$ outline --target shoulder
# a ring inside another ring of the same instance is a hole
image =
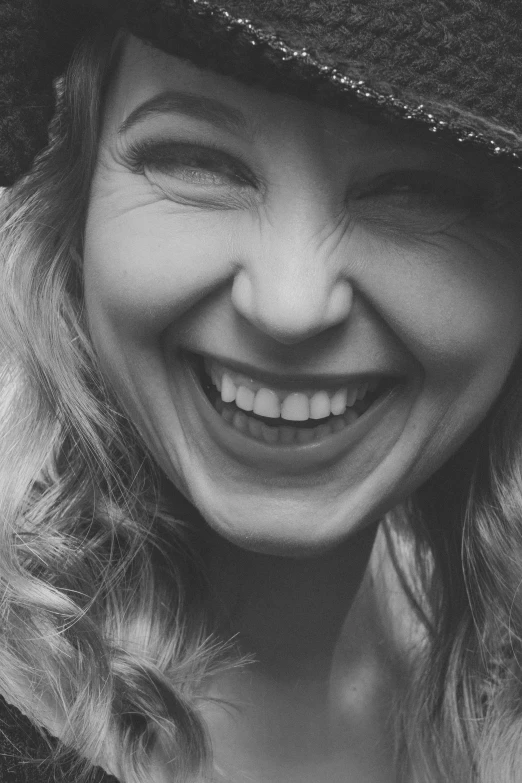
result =
[[[74,761],[69,765],[57,766],[50,763],[51,753],[57,741],[46,732],[39,731],[28,718],[16,708],[6,702],[0,694],[0,783],[75,783]],[[115,778],[96,768],[93,773],[90,783],[119,783]]]

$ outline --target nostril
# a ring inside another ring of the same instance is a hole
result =
[[[347,319],[351,310],[353,302],[353,289],[351,283],[345,279],[337,282],[328,300],[327,311],[325,321],[328,327],[336,325]]]
[[[253,312],[253,294],[252,285],[245,270],[241,269],[234,279],[231,292],[231,297],[233,305],[238,311],[242,315],[247,319],[251,317]]]

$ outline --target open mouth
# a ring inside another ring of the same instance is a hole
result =
[[[307,413],[304,394],[292,394],[295,400],[282,402],[282,410],[277,411],[277,403],[268,415],[255,393],[255,388],[246,388],[248,382],[241,391],[240,381],[235,377],[235,387],[227,373],[227,379],[209,359],[191,352],[187,356],[205,395],[215,410],[227,424],[250,438],[273,445],[278,444],[287,446],[309,443],[326,439],[352,425],[380,400],[402,381],[398,377],[371,376],[327,394],[324,390],[317,395],[309,393],[307,397],[309,405]],[[261,389],[258,393],[271,396],[267,389]],[[279,394],[280,399],[285,395]]]

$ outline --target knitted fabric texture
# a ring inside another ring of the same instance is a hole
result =
[[[314,51],[317,59],[369,81],[374,87],[388,89],[392,85],[404,96],[443,103],[450,102],[473,113],[487,117],[501,125],[522,129],[522,5],[519,0],[395,0],[366,0],[355,2],[344,0],[322,0],[282,2],[275,0],[226,0],[225,6],[234,16],[247,17],[254,23],[258,22],[299,47]]]
[[[0,165],[6,185],[27,169],[31,157],[43,146],[46,124],[52,110],[52,79],[65,64],[79,35],[94,21],[91,12],[95,7],[99,18],[124,27],[163,50],[251,83],[339,107],[346,107],[370,114],[379,111],[413,117],[414,122],[426,121],[426,114],[415,110],[421,102],[451,128],[454,137],[459,135],[459,125],[478,135],[505,150],[522,153],[522,4],[517,0],[375,0],[307,0],[223,0],[219,7],[204,0],[0,0],[0,40],[3,64],[0,69],[0,102],[7,108],[0,125]],[[350,91],[339,81],[323,76],[317,63],[326,70],[334,68],[353,79],[361,79],[369,90]],[[269,39],[281,40],[280,48]],[[414,107],[410,113],[404,102]]]
[[[24,0],[20,2],[0,0],[0,158],[1,184],[9,184],[31,165],[36,152],[47,144],[47,127],[55,109],[53,81],[64,69],[71,55],[74,46],[85,25],[79,17],[74,18],[63,12],[62,4],[54,0]]]

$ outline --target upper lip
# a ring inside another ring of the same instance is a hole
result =
[[[232,358],[222,356],[202,351],[197,352],[187,351],[190,357],[198,359],[204,357],[214,360],[236,372],[246,376],[253,380],[271,387],[292,390],[299,390],[311,387],[326,389],[338,389],[349,384],[363,383],[373,379],[394,379],[398,382],[403,376],[399,373],[374,369],[342,374],[333,374],[321,373],[317,374],[303,373],[288,375],[277,373],[270,370],[262,370]]]

